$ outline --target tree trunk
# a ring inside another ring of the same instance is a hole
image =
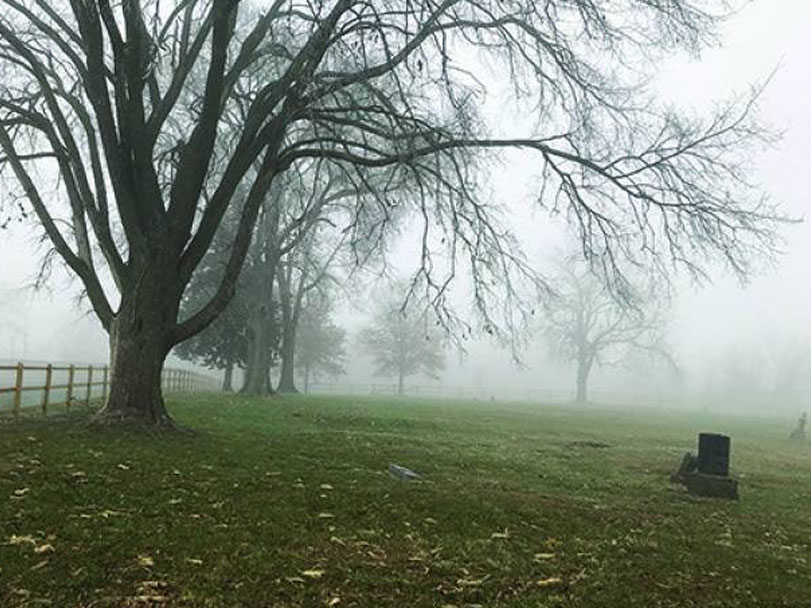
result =
[[[270,302],[261,304],[252,322],[252,337],[250,343],[249,365],[246,370],[246,374],[242,392],[252,396],[260,396],[269,394],[267,379],[273,356],[271,344],[273,330],[269,312]]]
[[[166,410],[162,392],[162,372],[165,360],[171,348],[171,328],[176,320],[180,297],[175,295],[159,272],[145,272],[138,287],[122,305],[110,327],[110,387],[107,400],[99,415],[100,421],[115,423],[132,423],[145,426],[172,427],[173,423]]]
[[[295,359],[295,325],[291,322],[287,322],[283,328],[281,354],[281,363],[279,383],[276,391],[283,394],[296,394],[299,392],[295,385],[294,367]]]
[[[309,394],[309,387],[310,367],[308,363],[304,368],[304,392],[305,394]]]
[[[265,388],[267,394],[270,395],[274,394],[273,384],[271,377],[271,366],[269,366],[266,373]]]
[[[583,404],[588,401],[588,379],[593,361],[591,357],[579,357],[578,362],[576,384],[576,403]]]
[[[250,323],[251,339],[249,344],[248,363],[243,386],[241,392],[251,396],[265,396],[273,393],[268,379],[273,359],[273,350],[275,334],[273,292],[278,256],[272,245],[272,238],[267,240],[270,236],[275,235],[276,228],[269,228],[263,219],[262,230],[272,230],[271,234],[265,233],[265,240],[257,243],[259,255],[258,268],[259,293],[256,308],[251,316]],[[278,217],[269,221],[278,223]]]
[[[222,391],[228,393],[233,392],[233,372],[234,366],[233,362],[229,361],[226,365],[224,372],[224,376],[223,380]]]
[[[401,396],[404,395],[404,374],[401,370],[398,375],[398,377],[397,394]]]

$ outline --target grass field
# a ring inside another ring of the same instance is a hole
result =
[[[0,422],[0,606],[157,606],[520,607],[811,606],[811,445],[789,444],[785,439],[793,423],[653,411],[487,403],[301,398],[258,400],[213,395],[171,400],[170,408],[180,422],[199,431],[194,436],[165,439],[116,434],[87,427],[81,417]],[[703,430],[727,432],[733,436],[732,472],[741,478],[741,502],[693,499],[667,481],[667,475]],[[424,475],[422,482],[404,482],[386,474],[390,462],[411,467]]]

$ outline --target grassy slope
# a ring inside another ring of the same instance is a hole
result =
[[[764,423],[660,413],[493,404],[300,398],[264,401],[208,396],[175,401],[170,407],[180,421],[200,431],[195,437],[163,440],[91,432],[76,421],[0,423],[0,606],[236,606],[567,606],[811,606],[811,447],[786,443],[787,428]],[[698,430],[727,431],[733,436],[733,468],[742,478],[740,503],[692,499],[667,483],[667,474],[693,445]],[[426,474],[423,483],[400,482],[384,473],[392,461]],[[610,448],[571,447],[567,443],[585,440],[606,442]]]

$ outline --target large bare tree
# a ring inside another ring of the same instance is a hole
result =
[[[347,233],[358,243],[384,237],[389,212],[405,204],[416,211],[425,235],[422,266],[416,277],[442,310],[448,283],[466,263],[475,281],[475,304],[488,323],[493,302],[504,298],[519,275],[528,271],[486,198],[480,196],[478,154],[518,147],[536,153],[543,186],[539,199],[575,223],[589,260],[615,278],[623,259],[672,260],[700,271],[695,261],[718,255],[742,273],[752,252],[772,247],[774,212],[746,184],[746,147],[763,135],[751,119],[751,98],[731,102],[704,119],[679,116],[648,98],[641,73],[665,52],[685,48],[694,52],[711,42],[729,5],[721,0],[511,0],[179,0],[170,3],[157,0],[0,0],[0,166],[10,200],[19,199],[32,211],[54,249],[81,282],[95,313],[110,335],[112,380],[104,418],[171,425],[160,390],[160,371],[169,348],[211,324],[232,296],[262,202],[282,172],[301,163],[328,162],[362,194]],[[479,112],[486,90],[471,73],[471,57],[496,69],[537,117],[535,127],[504,137],[492,135]],[[178,316],[182,295],[230,206],[240,218],[222,280],[210,300],[186,319]],[[410,199],[394,196],[406,181],[413,185]],[[434,265],[435,244],[442,245],[444,265]]]

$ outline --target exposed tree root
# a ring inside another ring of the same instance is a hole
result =
[[[179,425],[167,414],[157,417],[146,415],[142,411],[132,410],[112,410],[102,409],[90,419],[89,424],[94,427],[159,437],[186,436],[192,436],[196,433],[191,429]]]

